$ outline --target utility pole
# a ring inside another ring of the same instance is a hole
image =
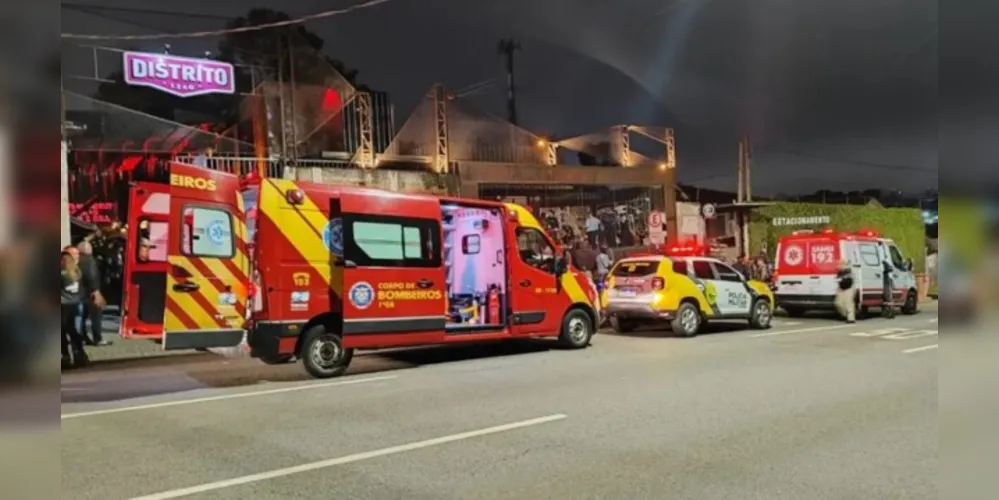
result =
[[[507,103],[508,121],[514,125],[518,124],[516,109],[514,67],[514,53],[522,49],[520,42],[511,38],[498,41],[497,50],[500,55],[504,55],[507,75]]]
[[[738,176],[737,204],[752,202],[750,169],[751,161],[751,145],[748,137],[743,137],[739,143]],[[750,252],[749,239],[749,207],[738,207],[740,234],[740,253],[748,256]]]

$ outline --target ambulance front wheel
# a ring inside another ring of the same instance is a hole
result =
[[[916,290],[910,290],[907,294],[906,299],[901,308],[902,314],[908,315],[912,315],[918,313],[918,296]]]
[[[342,338],[339,334],[328,332],[323,325],[316,325],[304,333],[301,340],[300,351],[302,361],[308,373],[317,378],[331,378],[341,375],[347,370],[353,355],[353,349],[344,349],[342,343]]]
[[[579,309],[572,309],[564,317],[560,334],[558,338],[559,344],[563,347],[573,349],[580,349],[588,346],[594,333],[594,323],[590,316],[585,312]]]

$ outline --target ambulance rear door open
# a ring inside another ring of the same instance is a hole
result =
[[[349,191],[330,201],[330,220],[339,221],[339,243],[332,245],[336,266],[342,267],[343,344],[345,348],[425,342],[443,339],[446,321],[446,276],[442,255],[441,208],[437,199],[373,191]]]
[[[242,341],[246,314],[248,279],[247,235],[238,178],[232,175],[179,163],[171,163],[169,184],[138,182],[130,188],[121,334],[123,338],[143,338],[160,341],[165,349],[183,349],[236,346]]]

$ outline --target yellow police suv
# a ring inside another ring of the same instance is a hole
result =
[[[698,256],[647,255],[625,258],[616,263],[607,276],[601,298],[604,315],[608,315],[612,326],[618,333],[631,331],[641,324],[668,322],[675,334],[687,337],[696,335],[704,323],[710,320],[747,320],[752,328],[765,329],[770,327],[773,315],[774,297],[768,285],[759,281],[749,280],[730,266],[714,258]]]

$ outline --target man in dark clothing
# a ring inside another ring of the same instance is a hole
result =
[[[750,267],[748,259],[746,255],[740,255],[738,260],[731,266],[739,272],[744,276],[748,277],[750,274]]]
[[[883,286],[883,295],[882,316],[888,319],[894,319],[895,315],[894,296],[894,285],[892,277],[892,273],[894,272],[894,266],[886,260],[882,264]]]
[[[100,290],[101,282],[100,270],[97,261],[94,257],[91,243],[85,240],[78,245],[79,255],[79,265],[81,273],[82,297],[82,318],[80,332],[86,337],[88,319],[90,326],[90,336],[87,340],[88,344],[96,346],[105,346],[111,344],[102,338],[104,300]]]

